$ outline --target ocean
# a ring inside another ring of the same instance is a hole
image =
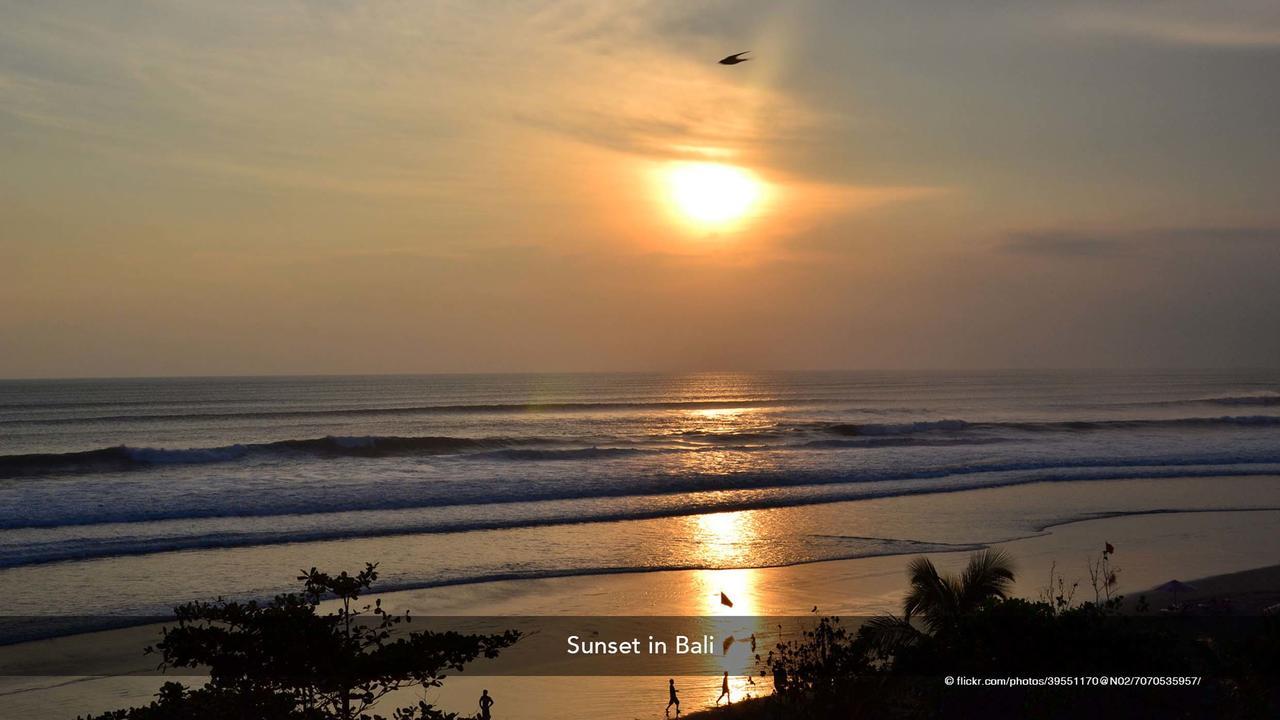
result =
[[[142,614],[200,597],[265,597],[290,588],[298,567],[356,568],[366,560],[382,563],[385,589],[473,583],[485,580],[663,569],[753,567],[965,547],[1039,532],[1055,523],[1115,513],[1167,511],[1215,500],[1214,492],[1189,492],[1153,505],[1106,492],[1108,482],[1280,475],[1280,371],[1012,372],[883,372],[469,375],[0,381],[0,581],[13,591],[9,611],[18,614]],[[1086,482],[1069,500],[948,512],[893,502],[895,498],[941,498],[967,488]],[[1214,507],[1252,507],[1249,494],[1226,493]]]

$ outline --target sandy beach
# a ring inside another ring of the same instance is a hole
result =
[[[505,581],[389,593],[381,597],[388,606],[427,615],[803,615],[817,605],[821,614],[863,616],[896,610],[903,591],[906,556],[888,556],[755,569],[667,571]],[[1017,594],[1035,599],[1047,581],[1052,564],[1068,581],[1081,580],[1078,599],[1089,599],[1087,564],[1108,541],[1116,547],[1115,563],[1120,569],[1120,592],[1132,598],[1145,593],[1155,609],[1173,600],[1148,590],[1172,578],[1192,582],[1199,590],[1178,600],[1195,603],[1210,597],[1230,596],[1239,611],[1253,611],[1275,602],[1280,592],[1280,510],[1161,512],[1073,522],[1049,528],[1037,536],[995,544],[1009,552],[1018,564]],[[468,712],[483,687],[496,697],[495,717],[560,718],[567,703],[589,717],[644,718],[661,716],[665,687],[665,678],[571,677],[481,677],[455,677],[429,696],[446,709]],[[15,717],[51,719],[144,702],[161,682],[157,677],[112,677],[81,680],[69,678],[5,678],[0,685],[4,705]],[[710,706],[719,690],[719,677],[710,674],[677,678],[686,712]],[[966,561],[966,552],[931,553],[937,564],[950,570]],[[743,697],[757,692],[742,676],[732,678],[734,696]],[[40,652],[57,652],[75,637],[46,642]],[[721,591],[735,601],[732,610],[719,604]],[[141,672],[149,663],[140,657],[127,665]],[[506,709],[518,704],[518,714]]]

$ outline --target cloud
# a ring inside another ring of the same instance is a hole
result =
[[[1100,235],[1086,234],[1065,230],[1018,232],[1010,235],[1000,248],[1006,253],[1074,258],[1082,258],[1121,255],[1124,248],[1124,242],[1118,238]]]
[[[1225,48],[1246,50],[1280,48],[1280,5],[1270,0],[1219,0],[1215,2],[1192,0],[1171,0],[1159,3],[1113,2],[1102,5],[1072,5],[1064,14],[1065,24],[1074,29],[1091,33],[1113,35],[1171,45]]]
[[[537,156],[540,136],[553,135],[583,144],[648,158],[720,158],[764,166],[771,148],[821,124],[819,115],[780,90],[766,70],[752,65],[731,69],[715,64],[724,43],[699,31],[670,40],[668,31],[693,15],[678,3],[632,0],[603,4],[580,0],[483,7],[466,2],[376,5],[294,4],[268,8],[243,0],[214,5],[148,2],[127,13],[86,4],[22,6],[0,32],[0,129],[53,140],[78,155],[93,153],[109,162],[172,166],[173,172],[288,188],[427,197],[469,181],[486,186],[509,170],[511,154]]]
[[[1168,246],[1192,247],[1216,244],[1280,246],[1280,226],[1196,226],[1160,228],[1124,231],[1103,231],[1091,232],[1068,229],[1045,229],[1009,233],[998,247],[1002,253],[1064,258],[1088,258],[1128,256],[1147,253]]]
[[[523,87],[546,89],[512,96],[510,116],[518,123],[598,147],[653,158],[688,157],[720,157],[760,163],[771,147],[800,137],[810,137],[831,119],[779,88],[768,66],[748,66],[730,69],[715,63],[725,45],[709,36],[686,32],[681,46],[673,46],[663,29],[678,25],[669,9],[641,22],[634,17],[594,23],[569,33],[551,28],[535,42],[520,34],[512,42],[529,43],[518,50],[536,68],[556,68],[553,79],[538,70],[518,70]]]
[[[1255,243],[1280,243],[1280,225],[1276,226],[1250,226],[1200,227],[1173,228],[1149,233],[1149,239],[1160,240],[1187,242]]]

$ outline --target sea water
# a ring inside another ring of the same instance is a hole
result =
[[[385,588],[481,582],[493,579],[695,567],[743,567],[945,549],[1030,531],[1078,515],[1126,511],[1096,489],[1108,480],[1272,475],[1280,473],[1280,371],[906,373],[902,372],[476,375],[0,381],[0,578],[12,592],[14,613],[151,613],[181,601],[215,596],[264,597],[290,588],[299,564],[327,566],[363,559],[382,563]],[[1002,508],[951,526],[907,513],[851,521],[821,509],[837,503],[934,494],[974,488],[1097,480],[1077,504],[1039,508],[1033,517],[1012,517]],[[758,510],[752,535],[726,538],[707,517]],[[785,508],[812,508],[798,524]]]

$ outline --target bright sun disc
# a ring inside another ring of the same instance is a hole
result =
[[[668,173],[666,179],[672,200],[679,212],[689,219],[703,224],[722,224],[737,220],[744,216],[758,200],[762,191],[761,183],[752,173],[739,168],[715,163],[685,163],[674,166]]]

